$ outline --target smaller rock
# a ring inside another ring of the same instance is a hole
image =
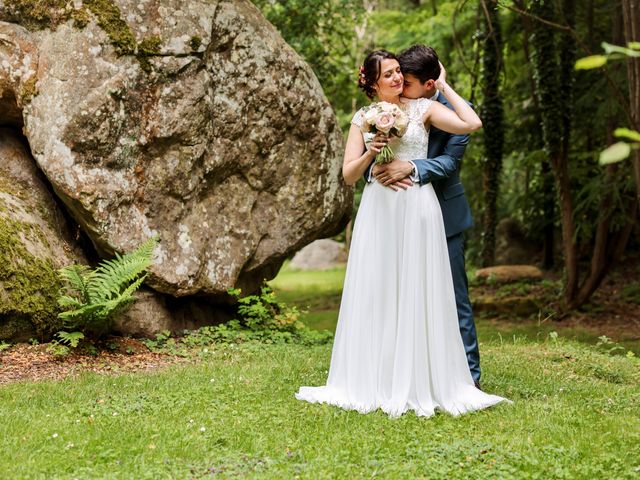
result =
[[[522,226],[517,220],[508,217],[501,220],[498,225],[496,231],[496,263],[502,265],[508,265],[530,263],[534,259],[539,259],[541,255],[540,245],[527,237]]]
[[[192,297],[184,298],[174,298],[144,287],[135,293],[136,299],[129,309],[115,319],[113,329],[115,333],[140,338],[153,338],[160,332],[169,331],[175,334],[182,334],[185,329],[194,330],[206,325],[213,325],[226,322],[235,317],[235,306],[229,303],[212,303],[205,298]]]
[[[503,315],[515,318],[527,317],[538,314],[542,308],[531,298],[527,297],[509,297],[485,296],[479,296],[473,299],[472,306],[475,313],[482,313],[494,315]]]
[[[290,268],[301,270],[324,270],[338,267],[346,263],[348,255],[343,244],[339,242],[329,239],[321,239],[313,242],[302,249],[295,255],[290,264]]]
[[[521,280],[541,280],[543,277],[542,271],[537,267],[530,265],[501,265],[499,266],[489,267],[477,270],[476,273],[476,279],[499,283],[504,283],[515,282]]]
[[[173,318],[162,297],[154,292],[147,290],[142,290],[135,293],[136,299],[129,309],[127,310],[114,321],[114,330],[119,333],[129,335],[136,337],[144,337],[151,338],[161,331],[168,330],[173,330]]]

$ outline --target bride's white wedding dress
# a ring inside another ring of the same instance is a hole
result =
[[[412,409],[418,416],[432,416],[437,409],[456,415],[491,406],[506,399],[476,389],[470,373],[460,333],[443,220],[438,200],[431,184],[395,191],[374,181],[365,187],[355,222],[327,383],[319,387],[301,387],[294,397],[313,403],[326,403],[363,413],[380,409],[395,418]],[[428,146],[428,134],[421,119],[433,101],[421,98],[405,105],[411,122],[405,136],[390,142],[397,159],[406,160],[424,157]],[[359,110],[351,122],[360,126],[362,114]],[[365,142],[369,143],[373,135],[365,134]]]

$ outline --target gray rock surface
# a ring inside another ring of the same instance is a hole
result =
[[[74,1],[73,7],[38,16],[27,8],[0,0],[0,92],[7,106],[7,122],[17,125],[21,117],[33,156],[59,196],[102,255],[130,250],[152,235],[161,237],[148,285],[156,290],[175,296],[197,295],[222,296],[230,286],[252,289],[259,281],[274,276],[285,257],[313,239],[332,235],[342,228],[351,212],[352,195],[341,179],[342,136],[338,124],[314,74],[249,1],[163,0]]]
[[[307,270],[323,270],[337,267],[346,263],[348,255],[342,243],[329,239],[321,239],[313,242],[306,246],[295,255],[289,265],[292,269]]]
[[[175,298],[168,295],[164,295],[146,288],[142,288],[135,294],[136,300],[128,310],[114,320],[113,332],[138,337],[153,338],[158,332],[169,331],[173,333],[182,334],[185,329],[192,330],[202,326],[225,322],[235,317],[235,310],[231,305],[207,302],[203,297],[189,297]]]
[[[538,267],[530,265],[501,265],[497,266],[484,268],[476,270],[476,278],[478,279],[500,283],[516,282],[522,280],[542,280],[543,276],[542,272]]]

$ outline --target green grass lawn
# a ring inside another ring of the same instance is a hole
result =
[[[172,366],[164,371],[107,377],[89,373],[72,380],[17,383],[0,387],[0,475],[4,478],[46,479],[99,478],[136,479],[262,478],[449,479],[484,478],[545,479],[639,478],[640,474],[640,358],[604,354],[591,345],[547,335],[525,335],[488,331],[489,322],[480,326],[484,389],[514,400],[514,405],[503,405],[457,418],[441,414],[425,419],[411,413],[393,421],[381,412],[366,415],[298,401],[293,396],[299,385],[321,385],[326,379],[332,345],[315,346],[242,344],[207,347],[194,351],[194,363]],[[315,307],[305,320],[318,326],[335,324],[335,297],[339,298],[340,271],[299,275],[286,270],[272,283],[282,298]]]
[[[293,395],[299,385],[323,384],[330,359],[330,345],[309,348],[293,345],[248,345],[210,349],[199,364],[175,366],[161,372],[108,377],[89,373],[76,380],[14,384],[0,388],[0,471],[4,478],[291,478],[586,478],[636,478],[640,470],[640,384],[638,358],[609,357],[572,342],[516,342],[484,344],[485,390],[510,397],[515,403],[456,418],[440,414],[428,419],[409,414],[393,421],[380,412],[367,415],[298,402]]]
[[[302,317],[305,324],[314,329],[335,331],[345,272],[345,267],[322,271],[298,271],[290,269],[286,262],[277,277],[269,283],[277,293],[278,298],[289,304],[293,304],[306,311]]]
[[[335,331],[345,272],[345,267],[324,271],[298,271],[290,269],[286,262],[278,276],[269,283],[275,290],[279,298],[306,311],[302,316],[303,321],[313,329]],[[492,341],[512,341],[514,337],[534,341],[543,340],[552,332],[557,331],[562,337],[593,345],[598,343],[601,334],[584,328],[564,326],[562,322],[556,322],[542,317],[534,319],[513,318],[507,319],[479,314],[475,316],[479,342]],[[640,344],[637,340],[615,339],[621,348],[618,353],[632,351],[640,357]]]

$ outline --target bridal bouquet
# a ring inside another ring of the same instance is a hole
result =
[[[397,105],[387,102],[382,101],[371,104],[363,109],[364,120],[361,129],[364,133],[385,133],[388,137],[392,136],[401,137],[405,134],[408,127],[408,118],[405,112],[400,109]],[[393,160],[394,154],[388,143],[382,148],[375,161],[376,164],[387,163]]]

